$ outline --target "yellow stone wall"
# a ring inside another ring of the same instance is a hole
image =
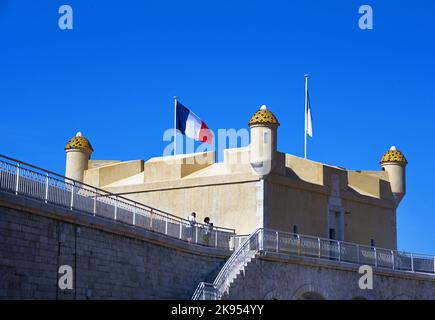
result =
[[[236,229],[237,234],[249,234],[257,228],[263,226],[268,228],[292,232],[293,225],[297,225],[299,233],[327,238],[331,221],[328,217],[330,209],[341,210],[343,224],[342,233],[345,241],[370,245],[370,239],[374,239],[376,246],[394,249],[396,245],[396,209],[391,190],[388,173],[381,171],[353,171],[304,159],[291,155],[277,152],[276,157],[277,165],[272,173],[267,176],[264,191],[260,178],[246,161],[249,157],[249,147],[225,150],[224,163],[214,163],[214,153],[210,153],[212,159],[206,163],[197,163],[197,155],[179,155],[175,157],[163,157],[153,158],[144,163],[142,160],[107,164],[97,162],[100,166],[85,171],[85,182],[105,189],[186,219],[193,210],[197,213],[197,219],[200,223],[208,215],[218,226]]]
[[[134,160],[130,161],[116,163],[112,163],[108,165],[93,168],[85,171],[84,180],[85,183],[98,187],[103,187],[111,184],[122,179],[124,179],[136,174],[143,172],[144,166],[144,160]]]
[[[297,187],[297,183],[287,183],[276,177],[271,177],[268,187],[268,222],[269,228],[291,232],[293,232],[293,225],[297,225],[299,234],[322,236],[320,237],[325,237],[326,229],[326,211],[328,198],[327,195],[321,192],[319,187],[305,188],[307,189]]]
[[[384,207],[378,204],[372,204],[359,201],[347,200],[345,206],[347,214],[345,214],[345,241],[369,245],[370,245],[370,239],[374,239],[375,243],[375,246],[391,249],[397,249],[396,220],[395,208],[387,206]]]
[[[285,181],[271,177],[268,187],[269,194],[268,199],[268,228],[293,232],[293,225],[297,225],[299,234],[313,235],[325,238],[329,238],[327,221],[328,213],[328,202],[329,196],[327,189],[314,185],[297,186],[297,183]],[[364,198],[351,192],[342,192],[341,196],[344,218],[344,241],[370,245],[370,240],[374,238],[376,246],[394,249],[397,247],[395,209],[391,202],[379,199]]]
[[[256,217],[256,191],[258,187],[258,179],[251,176],[246,176],[239,179],[206,179],[192,179],[179,183],[174,182],[149,184],[143,184],[127,188],[123,187],[109,187],[105,189],[115,193],[119,192],[146,191],[125,196],[131,199],[143,203],[186,219],[191,212],[196,212],[198,222],[202,222],[206,216],[210,217],[216,226],[231,228],[236,229],[239,234],[249,234],[258,227]]]

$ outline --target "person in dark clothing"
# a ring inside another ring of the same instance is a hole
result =
[[[210,236],[213,228],[213,223],[210,222],[210,218],[208,217],[207,216],[204,220],[204,231],[203,240],[204,244],[209,245]]]

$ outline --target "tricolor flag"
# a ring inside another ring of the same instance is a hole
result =
[[[190,110],[180,103],[181,102],[176,101],[176,129],[188,137],[193,139],[211,144],[213,139],[213,134],[205,123],[195,114]]]

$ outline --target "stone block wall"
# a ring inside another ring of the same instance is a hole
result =
[[[279,300],[330,299],[346,300],[355,299],[382,300],[407,299],[426,299],[431,300],[435,299],[435,276],[431,275],[415,274],[373,268],[373,289],[361,290],[358,284],[359,280],[362,275],[358,273],[358,267],[339,263],[300,257],[296,258],[291,258],[281,255],[269,253],[263,256],[258,256],[249,263],[230,286],[228,299],[266,300],[275,299]]]
[[[163,235],[144,230],[137,230],[132,227],[63,209],[56,208],[46,204],[41,205],[27,199],[21,199],[14,195],[0,195],[0,299],[189,299],[200,281],[213,281],[231,252],[188,244],[180,240],[169,238]],[[69,265],[73,268],[74,289],[60,290],[58,284],[59,277],[58,270],[61,265]],[[13,203],[6,200],[13,200],[17,197]]]

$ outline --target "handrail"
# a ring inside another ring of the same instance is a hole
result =
[[[192,296],[192,299],[190,300],[198,300],[199,296],[203,290],[205,286],[205,282],[200,282],[198,286],[196,288]]]
[[[188,220],[181,218],[163,211],[123,197],[111,194],[104,190],[80,182],[0,154],[0,189],[31,198],[65,207],[90,214],[158,232],[194,243],[210,246],[225,248],[229,250],[229,240],[235,233],[234,229],[223,228],[215,226],[210,230],[203,223],[196,223],[192,227]]]
[[[216,277],[216,278],[213,283],[218,291],[219,291],[224,283],[225,277],[229,272],[231,268],[235,263],[233,262],[240,257],[243,253],[246,253],[246,248],[251,245],[251,240],[255,239],[254,245],[258,245],[258,235],[261,231],[263,229],[259,228],[248,237],[241,245],[230,257],[220,271]],[[254,246],[253,248],[255,248],[257,252],[258,251],[258,247]]]
[[[75,180],[54,172],[28,163],[5,155],[0,154],[0,163],[2,158],[18,164],[22,169],[23,165],[40,171],[46,174],[51,175],[57,177],[60,181],[64,180],[73,185],[77,185],[88,188],[96,192],[95,197],[116,197],[120,201],[124,200],[124,201],[144,207],[155,212],[159,212],[166,216],[166,215],[176,220],[180,220],[188,224],[190,224],[188,220],[156,208],[147,205],[124,197],[103,189]],[[213,226],[213,229],[229,231],[234,233],[235,229]],[[194,224],[205,228],[207,226],[205,224],[198,222]]]
[[[261,248],[261,243],[259,235],[263,229],[259,228],[251,234],[248,238],[244,240],[242,244],[237,248],[226,262],[216,277],[213,283],[200,282],[191,298],[193,300],[197,300],[200,298],[201,294],[204,295],[205,286],[213,287],[213,298],[220,300],[225,290],[223,287],[228,280],[229,274],[231,274],[232,269],[236,266],[244,265],[250,256],[249,254],[252,250],[247,250],[247,248],[251,249],[251,244],[255,255]]]
[[[424,254],[415,254],[407,252],[388,249],[380,247],[375,247],[342,241],[302,235],[280,231],[272,230],[264,230],[263,235],[265,244],[263,251],[268,252],[274,252],[282,254],[302,256],[311,258],[333,260],[342,263],[359,264],[357,265],[367,264],[375,267],[405,272],[421,273],[430,275],[435,274],[435,256]]]
[[[284,231],[280,231],[275,229],[266,229],[262,228],[265,232],[272,233],[276,234],[277,232],[281,235],[285,235],[294,237],[295,238],[299,237],[303,239],[305,239],[318,240],[337,244],[339,243],[342,245],[349,245],[363,247],[368,249],[372,249],[389,251],[393,251],[393,252],[402,254],[418,256],[423,257],[430,257],[435,258],[435,255],[429,254],[412,253],[410,252],[405,251],[388,249],[383,247],[373,246],[360,244],[349,242],[331,239],[320,237],[305,235],[297,234]]]
[[[218,296],[217,297],[217,292],[212,283],[200,282],[192,296],[191,300],[217,300]],[[211,298],[212,299],[207,299],[207,298]]]
[[[242,235],[236,234],[231,239],[231,249],[233,250],[237,250],[243,243],[248,237],[249,239],[250,234],[240,234]],[[238,247],[236,244],[236,239],[238,239]]]

